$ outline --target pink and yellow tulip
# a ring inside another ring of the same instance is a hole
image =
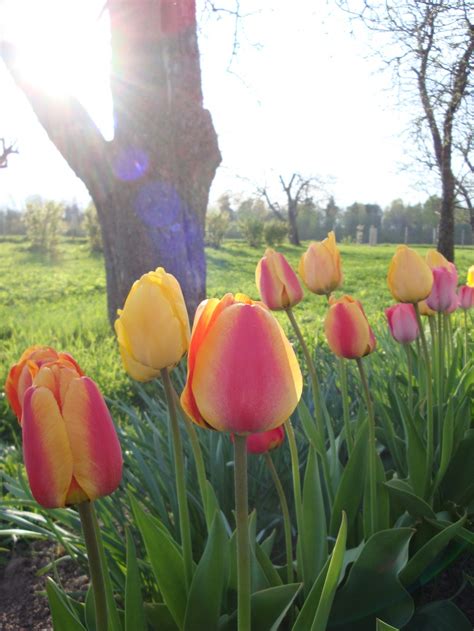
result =
[[[401,344],[405,344],[413,342],[419,336],[419,328],[414,307],[412,304],[406,303],[408,304],[396,304],[386,309],[385,312],[392,337]]]
[[[181,399],[184,410],[194,422],[201,426],[239,434],[246,434],[271,430],[283,424],[293,412],[300,398],[302,390],[302,375],[294,352],[280,325],[265,306],[241,294],[227,294],[221,300],[211,299],[204,301],[197,310],[190,342],[187,380]]]
[[[285,441],[285,431],[282,425],[272,430],[266,432],[248,435],[246,439],[246,445],[248,453],[255,454],[263,454],[279,447]]]
[[[352,359],[360,358],[370,353],[375,349],[376,343],[375,337],[366,317],[361,303],[350,296],[346,295],[336,300],[332,298],[325,320],[325,331],[329,346],[337,356]]]
[[[65,359],[63,354],[56,354],[59,359],[32,366],[31,384],[24,393],[20,402],[22,409],[21,423],[22,427],[24,460],[32,493],[37,502],[47,508],[55,508],[90,500],[112,493],[120,483],[122,471],[122,458],[120,445],[108,409],[96,384],[79,370],[70,356]]]
[[[389,267],[387,282],[392,295],[398,302],[407,303],[416,303],[427,298],[430,294],[433,283],[433,276],[430,267],[416,251],[404,245],[399,245],[396,250]]]
[[[311,292],[321,295],[328,295],[342,285],[343,277],[340,254],[336,244],[335,234],[332,230],[322,242],[312,242],[300,260],[298,271],[305,284]]]
[[[449,310],[454,310],[457,306],[456,285],[457,287],[457,272],[454,264],[449,264],[449,267],[437,267],[432,269],[433,279],[433,283],[432,290],[429,296],[426,300],[428,307],[438,312],[445,312]]]
[[[256,284],[262,300],[270,310],[280,310],[297,305],[303,298],[303,291],[295,273],[284,256],[270,248],[265,251],[264,257],[257,263],[256,274]]]
[[[147,273],[134,283],[125,302],[123,310],[118,310],[118,318],[114,324],[124,368],[133,379],[144,382],[158,378],[162,369],[176,365],[188,349],[190,330],[187,312],[181,288],[174,276],[165,272],[164,268],[158,268],[154,271]]]

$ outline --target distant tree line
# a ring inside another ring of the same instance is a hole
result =
[[[379,204],[355,202],[345,208],[338,206],[332,195],[325,204],[317,203],[310,197],[305,198],[299,205],[296,221],[299,238],[303,240],[322,240],[330,230],[335,230],[338,241],[369,243],[370,227],[377,228],[377,243],[406,243],[432,244],[438,241],[438,228],[442,200],[436,196],[429,196],[424,203],[407,204],[401,199],[395,199],[384,209]],[[219,248],[224,238],[234,239],[239,238],[245,239],[250,245],[259,246],[264,242],[269,245],[280,243],[288,238],[288,225],[286,221],[278,219],[264,198],[260,197],[234,197],[229,194],[224,194],[219,199],[215,207],[209,209],[207,223],[207,244]],[[455,244],[460,245],[472,245],[474,242],[469,213],[466,209],[457,208],[455,214]]]
[[[52,200],[46,200],[36,195],[26,200],[25,207],[21,210],[6,208],[0,209],[0,237],[17,236],[26,236],[32,250],[43,254],[52,255],[56,254],[60,236],[64,236],[82,238],[88,241],[91,251],[96,252],[102,252],[102,242],[101,231],[95,207],[91,202],[84,210],[74,203],[68,204]]]

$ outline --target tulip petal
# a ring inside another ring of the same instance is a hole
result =
[[[257,305],[234,303],[220,311],[201,342],[193,368],[192,391],[200,417],[205,419],[216,430],[242,433],[266,431],[282,424],[290,416],[297,404],[302,392],[302,376],[295,354],[279,324],[268,311]]]
[[[46,388],[33,386],[25,393],[22,419],[23,449],[24,459],[32,494],[39,504],[47,508],[65,507],[67,493],[72,480],[73,468],[73,460],[65,425],[56,400],[52,392]]]
[[[85,492],[90,500],[112,493],[120,483],[122,472],[122,458],[120,446],[111,417],[103,398],[94,381],[87,377],[83,377],[72,380],[66,394],[63,409],[64,422],[71,447],[73,462],[73,474],[76,481]]]
[[[375,348],[375,339],[371,333],[369,325],[363,312],[360,307],[356,302],[348,303],[343,303],[339,302],[331,306],[327,313],[325,324],[325,331],[328,342],[331,349],[336,355],[350,359],[360,358]]]

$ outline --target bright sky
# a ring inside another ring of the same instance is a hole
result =
[[[262,184],[277,187],[277,175],[290,176],[293,171],[329,179],[328,188],[340,206],[357,201],[387,204],[397,196],[411,202],[423,199],[437,188],[421,189],[416,186],[419,175],[399,171],[407,152],[407,137],[402,134],[407,125],[408,113],[398,111],[395,91],[388,90],[391,77],[377,72],[378,62],[367,58],[366,34],[362,31],[353,38],[347,16],[334,7],[334,2],[307,0],[258,0],[241,0],[242,13],[251,13],[257,3],[261,10],[244,18],[240,24],[239,49],[230,66],[234,24],[233,18],[205,19],[201,22],[200,42],[205,103],[212,113],[223,158],[211,192],[211,200],[226,191],[251,193]],[[106,13],[100,14],[106,0],[0,0],[0,38],[12,39],[22,52],[21,67],[54,95],[64,91],[72,92],[86,107],[107,138],[112,136],[111,102],[108,87],[108,22]],[[87,204],[88,193],[52,145],[23,97],[0,61],[0,137],[16,141],[21,154],[10,158],[8,169],[0,170],[0,206],[21,207],[26,196],[34,194]],[[233,0],[221,0],[220,6],[233,7]]]

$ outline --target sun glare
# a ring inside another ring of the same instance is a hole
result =
[[[101,11],[105,3],[101,0],[85,3],[78,0],[47,0],[43,2],[36,0],[4,0],[0,3],[2,29],[1,38],[14,44],[17,52],[16,61],[18,68],[25,80],[36,85],[53,96],[73,95],[84,105],[106,136],[111,136],[111,100],[108,80],[110,60],[108,23],[106,13]]]

